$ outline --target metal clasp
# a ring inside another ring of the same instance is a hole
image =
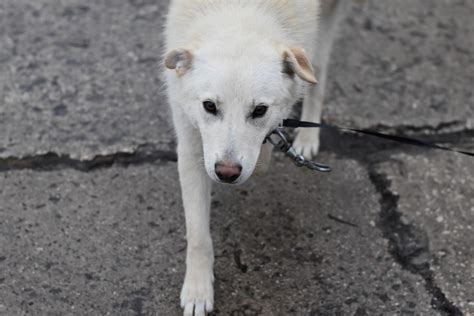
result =
[[[331,168],[328,166],[314,161],[308,160],[303,156],[297,153],[288,140],[287,136],[284,132],[281,127],[278,127],[267,136],[266,140],[282,152],[283,152],[294,161],[295,165],[299,167],[305,167],[309,169],[321,172],[330,172]]]

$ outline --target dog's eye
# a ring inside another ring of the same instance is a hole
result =
[[[211,101],[204,101],[203,104],[204,109],[209,113],[215,115],[217,114],[217,108],[215,103]]]
[[[259,105],[258,107],[257,105],[251,115],[253,119],[263,117],[266,113],[268,109],[268,107],[264,105]]]

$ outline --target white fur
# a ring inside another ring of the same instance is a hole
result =
[[[290,112],[293,104],[306,93],[315,99],[305,99],[303,113],[304,119],[320,121],[322,94],[314,86],[306,84],[296,76],[292,77],[282,73],[284,51],[294,47],[304,48],[309,58],[315,56],[319,1],[315,0],[172,0],[166,26],[166,51],[183,50],[190,51],[194,59],[185,63],[177,64],[175,69],[167,69],[165,74],[169,99],[178,140],[178,164],[187,229],[187,266],[185,279],[181,294],[181,303],[185,315],[203,315],[213,310],[213,250],[209,224],[211,180],[218,181],[214,168],[216,162],[226,160],[240,163],[243,168],[238,184],[245,182],[253,174],[258,158],[269,160],[268,148],[260,155],[263,140]],[[296,141],[299,151],[316,155],[319,144],[318,135],[305,133]],[[266,116],[258,119],[248,118],[255,106],[263,103],[269,106]],[[210,99],[217,103],[219,115],[214,116],[203,110],[202,102]]]

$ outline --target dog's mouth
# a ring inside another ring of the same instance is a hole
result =
[[[209,176],[213,182],[224,185],[228,185],[230,186],[242,184],[246,180],[241,176],[235,176],[231,178],[225,179],[221,179],[215,174],[209,174]]]
[[[220,180],[216,179],[214,179],[214,181],[220,184],[227,185],[231,186],[240,184],[241,183],[237,180],[230,182]]]

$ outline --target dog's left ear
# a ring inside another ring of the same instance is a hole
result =
[[[310,62],[307,57],[304,48],[295,47],[295,48],[286,49],[283,53],[283,72],[291,76],[295,74],[303,80],[312,84],[317,84],[317,80],[315,76],[313,68]]]
[[[178,76],[182,76],[191,68],[193,60],[193,56],[192,52],[186,49],[176,49],[167,54],[164,61],[165,65],[168,69],[176,70]]]

